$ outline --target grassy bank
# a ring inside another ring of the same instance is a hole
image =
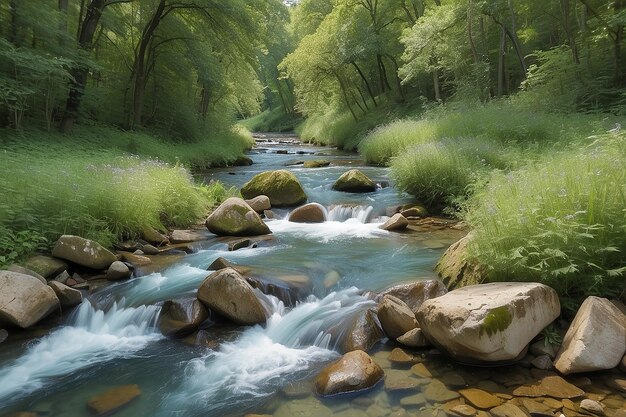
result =
[[[303,122],[301,116],[292,114],[286,114],[282,108],[276,108],[272,110],[266,110],[254,116],[247,119],[242,120],[237,123],[246,129],[253,132],[291,132],[295,130],[297,126]]]
[[[0,265],[16,261],[35,250],[46,250],[62,234],[75,234],[96,240],[106,246],[118,239],[138,236],[143,228],[147,226],[162,230],[167,226],[184,227],[199,221],[211,207],[231,193],[220,184],[201,185],[194,183],[188,167],[204,167],[223,164],[235,159],[249,143],[244,135],[229,133],[209,142],[173,145],[144,133],[128,133],[105,127],[83,128],[71,136],[36,131],[18,132],[4,131],[0,157],[0,185],[3,195],[0,205]]]

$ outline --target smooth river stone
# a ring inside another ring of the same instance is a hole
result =
[[[459,398],[460,395],[456,392],[449,389],[441,382],[437,380],[433,380],[426,388],[425,393],[424,393],[428,401],[441,403],[449,401],[454,399]]]
[[[89,400],[87,404],[90,409],[100,416],[108,415],[127,405],[141,394],[139,387],[135,384],[130,385],[125,385],[116,387],[98,395]]]
[[[586,394],[585,392],[579,388],[569,383],[559,376],[548,376],[543,378],[536,384],[520,386],[513,391],[513,395],[527,397],[538,397],[547,396],[560,399],[568,399],[580,397]]]
[[[483,409],[487,409],[495,407],[503,403],[503,401],[497,397],[485,391],[478,389],[472,388],[460,390],[459,392],[469,403],[478,408]]]

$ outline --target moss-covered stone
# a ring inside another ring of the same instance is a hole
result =
[[[251,199],[260,195],[266,195],[270,200],[272,207],[277,207],[294,206],[302,204],[307,201],[307,197],[300,183],[294,174],[286,170],[279,170],[275,171],[269,171],[261,173],[255,176],[242,187],[241,194],[245,199]]]
[[[485,317],[481,326],[480,334],[486,333],[490,337],[499,332],[506,330],[512,322],[512,316],[507,307],[505,306],[501,306],[490,310]]]
[[[372,192],[376,190],[376,184],[363,173],[357,169],[353,169],[341,175],[334,184],[333,189],[337,191],[357,193],[361,193]]]
[[[325,160],[311,160],[303,162],[303,166],[305,168],[315,168],[326,167],[330,165],[330,162]]]
[[[263,222],[259,215],[244,201],[239,198],[229,198],[216,209],[209,217],[206,222],[206,226],[213,234],[228,236],[254,236],[272,233],[267,225]]]

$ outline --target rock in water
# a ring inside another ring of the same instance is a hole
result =
[[[116,256],[97,242],[77,236],[69,235],[63,235],[57,241],[52,251],[53,256],[59,258],[64,259],[89,268],[99,270],[108,268],[111,264],[117,260]]]
[[[377,314],[383,329],[390,338],[395,339],[418,327],[418,324],[414,314],[404,302],[397,298],[390,295],[385,295],[378,308]]]
[[[423,334],[420,328],[416,328],[409,331],[401,336],[397,338],[397,341],[403,345],[408,347],[419,348],[430,346],[430,343],[426,339]]]
[[[560,304],[556,292],[551,288],[542,284],[532,283],[491,283],[460,288],[444,295],[424,302],[417,313],[418,322],[427,338],[454,357],[462,361],[479,362],[507,361],[516,359],[534,337],[560,315]]]
[[[133,384],[116,387],[100,394],[90,399],[86,405],[99,416],[108,415],[125,406],[139,396],[141,392],[138,386]]]
[[[173,244],[188,243],[203,240],[206,238],[196,231],[190,230],[173,230],[171,233],[170,240]]]
[[[265,195],[259,195],[251,199],[245,201],[254,211],[260,214],[267,210],[271,210],[271,203],[269,198]]]
[[[566,374],[612,369],[619,364],[626,351],[626,315],[608,299],[591,296],[584,301],[577,313],[565,336],[560,350],[557,355],[554,365],[561,373]]]
[[[581,389],[574,385],[569,383],[559,376],[555,375],[550,376],[546,376],[536,383],[527,385],[520,386],[513,391],[513,396],[536,397],[542,397],[546,396],[561,399],[568,399],[580,397],[586,393]]]
[[[393,215],[393,216],[378,228],[389,231],[398,231],[405,230],[408,225],[408,221],[402,214],[398,213]]]
[[[293,210],[288,217],[288,221],[292,222],[301,223],[321,223],[325,222],[327,218],[326,213],[326,209],[321,205],[317,203],[310,203],[299,207]]]
[[[261,173],[255,176],[241,188],[241,195],[246,199],[251,199],[260,195],[264,195],[269,197],[272,207],[296,206],[306,202],[307,197],[300,183],[294,174],[286,170],[279,170],[275,171],[269,171]]]
[[[131,276],[132,272],[124,262],[118,261],[114,261],[110,266],[107,271],[106,276],[107,280],[112,281],[127,279]]]
[[[168,238],[156,230],[150,227],[146,227],[142,230],[141,234],[144,240],[154,245],[159,246],[169,243]]]
[[[376,191],[376,184],[358,169],[353,169],[341,175],[334,184],[332,188],[337,191],[356,193],[364,193]]]
[[[183,337],[194,332],[209,316],[209,312],[206,308],[198,299],[193,300],[185,300],[179,301],[169,300],[164,303],[159,316],[159,328],[164,335],[171,337]]]
[[[54,291],[62,307],[70,308],[75,306],[81,303],[83,299],[82,294],[79,290],[74,289],[62,283],[55,281],[50,281],[48,284]]]
[[[447,293],[447,290],[441,281],[435,280],[420,280],[407,283],[399,284],[388,288],[382,291],[376,299],[381,300],[386,295],[391,295],[401,300],[416,314],[423,303],[427,300],[441,296]]]
[[[341,394],[354,393],[367,390],[373,387],[384,378],[384,373],[381,367],[373,361],[371,357],[366,353],[360,350],[356,350],[347,353],[337,361],[324,368],[315,381],[315,389],[318,395],[323,396],[333,396]]]
[[[210,215],[206,221],[206,226],[209,231],[217,235],[228,236],[256,236],[272,233],[268,227],[254,210],[240,198],[232,197],[225,201]]]
[[[330,162],[325,160],[307,160],[309,161],[304,161],[303,166],[305,168],[317,168],[326,167],[330,165]]]
[[[56,310],[60,309],[60,303],[53,289],[36,278],[31,276],[9,271],[0,271],[0,324],[5,323],[13,324],[22,328],[26,328],[32,325]]]
[[[372,309],[368,309],[355,317],[352,324],[343,334],[341,339],[338,344],[339,348],[342,353],[358,350],[368,351],[379,341],[385,336],[376,318],[376,312]]]
[[[238,324],[252,325],[266,322],[266,312],[261,302],[257,297],[253,288],[238,272],[231,268],[226,268],[215,272],[207,277],[202,283],[198,290],[197,297],[205,306]]]

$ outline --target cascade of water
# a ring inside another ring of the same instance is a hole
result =
[[[97,310],[86,300],[70,315],[69,322],[73,325],[61,327],[31,346],[23,355],[0,371],[0,400],[6,401],[34,391],[46,385],[52,378],[64,376],[94,365],[114,359],[132,357],[151,342],[162,337],[155,328],[160,308],[155,306],[143,306],[135,308],[122,308],[115,304],[107,311]]]
[[[246,330],[235,342],[223,344],[218,351],[211,351],[203,357],[191,360],[185,367],[185,376],[177,390],[165,399],[162,409],[163,415],[190,413],[190,409],[200,409],[211,415],[218,415],[230,407],[234,395],[243,408],[246,403],[270,394],[285,383],[285,379],[296,380],[306,377],[314,365],[328,361],[336,357],[337,353],[330,349],[332,342],[331,335],[325,333],[326,329],[339,325],[355,312],[372,307],[374,303],[359,295],[356,287],[333,293],[320,300],[313,296],[286,313],[283,305],[274,298],[273,312],[265,328],[256,326]]]
[[[373,211],[373,206],[354,206],[336,205],[338,206],[331,207],[328,213],[328,221],[344,222],[350,219],[355,219],[362,223],[367,223],[371,220],[371,216]]]

